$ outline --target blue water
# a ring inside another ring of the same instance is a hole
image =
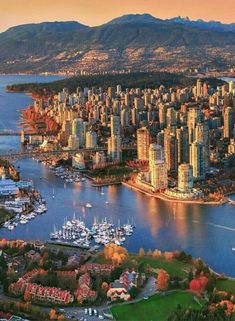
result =
[[[137,227],[134,234],[125,244],[129,251],[137,251],[141,246],[146,249],[177,250],[182,249],[196,257],[200,257],[208,263],[215,270],[235,277],[235,253],[231,250],[235,245],[235,207],[228,204],[217,206],[209,206],[166,203],[162,201],[151,198],[122,186],[103,188],[104,195],[100,195],[100,190],[91,186],[89,182],[67,185],[57,177],[45,166],[30,159],[18,161],[23,178],[29,178],[33,179],[35,186],[47,200],[48,212],[44,215],[38,217],[25,226],[19,226],[13,232],[5,229],[0,229],[0,237],[28,239],[38,239],[47,240],[54,224],[61,225],[66,216],[71,217],[74,212],[85,220],[89,226],[95,218],[107,217],[117,224],[119,219],[124,222],[133,217]],[[0,76],[1,87],[0,92],[0,97],[3,97],[0,104],[0,118],[8,129],[14,129],[18,116],[17,110],[24,107],[31,102],[31,98],[24,94],[3,93],[3,89],[6,84],[18,81],[27,82],[31,76]],[[18,148],[19,137],[0,137],[0,150],[6,150]],[[90,210],[83,207],[86,202],[90,202],[93,206]],[[52,199],[53,187],[55,191],[55,199]],[[104,203],[109,200],[108,206]],[[46,82],[50,78],[46,77]]]

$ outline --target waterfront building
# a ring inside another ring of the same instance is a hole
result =
[[[226,107],[224,114],[224,138],[231,138],[233,133],[234,120],[233,119],[234,115],[233,114],[233,109],[230,107]]]
[[[187,193],[191,193],[193,188],[193,169],[191,165],[189,164],[181,164],[180,166],[179,164],[178,175],[178,189],[180,192]]]
[[[150,139],[150,135],[148,129],[145,127],[143,127],[137,130],[137,151],[138,159],[141,160],[148,160],[149,158],[149,151]]]
[[[85,169],[85,165],[84,154],[82,153],[78,153],[72,157],[72,166],[77,169],[80,170],[81,170]]]
[[[106,157],[104,152],[102,151],[97,152],[99,151],[97,151],[94,156],[93,159],[93,163],[94,165],[98,165],[103,166],[106,162]]]
[[[166,188],[168,183],[167,172],[166,164],[164,160],[164,151],[162,147],[162,146],[155,144],[150,144],[149,153],[149,165],[150,179],[151,185],[154,191]]]
[[[205,171],[204,152],[204,148],[203,143],[195,141],[195,142],[192,143],[190,147],[190,164],[192,165],[193,169],[193,176],[194,180],[200,180],[205,178]]]

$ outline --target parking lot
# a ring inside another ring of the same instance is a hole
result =
[[[63,311],[63,309],[61,309],[61,312],[63,312],[67,319],[68,318],[72,320],[86,321],[90,321],[107,320],[104,316],[103,311],[102,309],[95,308],[91,308],[87,307],[89,308],[80,308],[76,309],[76,308],[69,310]]]

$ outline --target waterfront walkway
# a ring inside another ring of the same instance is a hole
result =
[[[227,198],[222,199],[224,200],[216,201],[206,201],[198,199],[185,200],[173,199],[169,198],[165,195],[162,193],[156,193],[149,191],[143,189],[136,184],[132,182],[128,181],[129,182],[124,182],[122,183],[123,185],[133,189],[151,197],[152,197],[163,200],[163,201],[175,203],[195,204],[208,205],[222,205],[229,201],[228,200]]]

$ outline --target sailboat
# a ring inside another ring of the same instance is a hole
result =
[[[54,200],[55,196],[55,191],[53,187],[52,197]]]

